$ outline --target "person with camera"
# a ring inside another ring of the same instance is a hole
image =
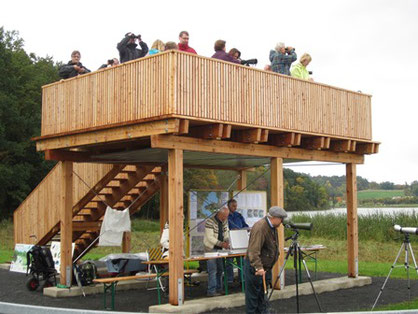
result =
[[[66,79],[74,77],[83,74],[91,72],[90,70],[83,66],[81,62],[80,63],[81,56],[80,52],[76,50],[72,52],[71,57],[71,61],[70,61],[65,65],[61,66],[59,70],[59,75],[62,79]]]
[[[119,52],[120,56],[120,62],[122,63],[140,58],[146,56],[148,52],[148,47],[146,43],[141,40],[141,35],[136,35],[130,32],[125,35],[125,36],[119,44],[118,42],[117,48]],[[137,49],[136,40],[139,44],[142,49]]]
[[[217,40],[214,45],[215,54],[211,56],[213,57],[211,58],[219,59],[225,61],[241,64],[240,60],[239,60],[233,56],[227,53],[226,52],[226,45],[225,47],[226,41],[222,40]]]
[[[193,48],[189,46],[189,33],[186,31],[181,31],[179,35],[179,37],[178,50],[195,54],[197,54],[197,53]]]
[[[245,295],[246,313],[266,313],[266,305],[264,301],[264,297],[263,276],[267,282],[271,282],[271,269],[278,259],[279,253],[277,228],[281,225],[283,221],[287,216],[286,212],[282,207],[274,206],[269,209],[267,216],[261,219],[254,224],[251,230],[247,253],[244,263]]]
[[[102,64],[99,68],[98,70],[119,65],[119,60],[116,58],[112,58],[114,59],[109,59],[106,64]]]
[[[297,56],[294,48],[289,46],[286,48],[284,43],[278,43],[275,48],[275,49],[270,51],[270,58],[272,71],[278,73],[290,76],[290,67],[293,62],[297,60]]]
[[[305,68],[308,66],[312,59],[310,55],[308,53],[304,53],[300,59],[298,64],[294,65],[291,70],[291,75],[292,77],[296,77],[301,79],[313,81],[313,79],[309,77],[311,73]]]

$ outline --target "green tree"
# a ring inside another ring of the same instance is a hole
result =
[[[52,167],[52,163],[44,161],[43,154],[36,152],[35,144],[30,138],[40,135],[41,113],[41,86],[59,79],[56,65],[50,57],[42,58],[38,57],[33,54],[27,54],[23,48],[23,41],[16,31],[6,31],[1,26],[0,31],[0,66],[2,70],[0,76],[0,218],[10,217],[12,213]]]

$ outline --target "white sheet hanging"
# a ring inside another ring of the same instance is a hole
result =
[[[122,211],[113,209],[108,206],[105,213],[101,228],[99,242],[98,246],[121,246],[123,236],[123,232],[131,232],[131,222],[130,220],[129,207]]]

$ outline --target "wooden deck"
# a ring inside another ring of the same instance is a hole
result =
[[[181,133],[179,121],[187,121],[186,131],[191,136],[202,137],[202,126],[215,125],[215,131],[221,134],[218,138],[230,138],[257,137],[252,142],[267,142],[279,146],[285,136],[295,138],[290,142],[293,146],[314,144],[322,150],[343,145],[337,142],[342,140],[347,148],[339,151],[356,151],[356,144],[374,144],[366,149],[360,149],[359,153],[376,153],[378,143],[372,142],[371,107],[371,96],[318,83],[305,81],[265,71],[177,51],[170,51],[126,63],[121,65],[52,84],[43,87],[42,120],[41,137],[36,138],[38,150],[69,148],[116,141],[130,140],[156,134]]]

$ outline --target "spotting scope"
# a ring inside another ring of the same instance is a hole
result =
[[[295,229],[300,230],[307,230],[311,231],[313,226],[313,224],[311,223],[296,223],[289,221],[285,221],[284,224],[285,228]]]
[[[394,230],[403,233],[414,234],[418,235],[418,228],[414,227],[402,227],[399,225],[394,225]]]

